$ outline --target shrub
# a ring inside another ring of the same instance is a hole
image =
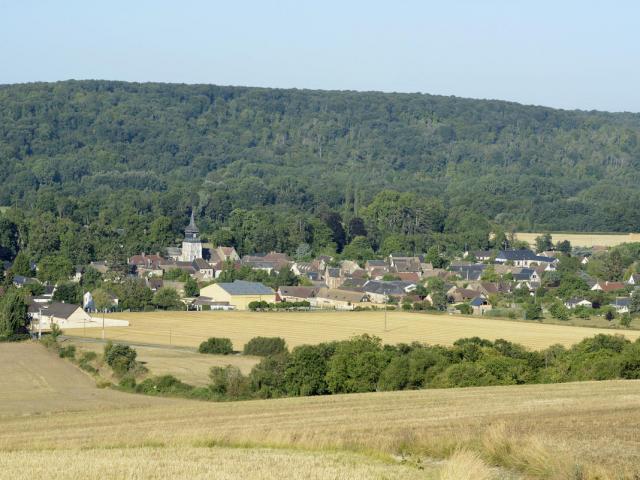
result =
[[[275,398],[283,396],[286,392],[285,385],[285,372],[288,360],[288,352],[278,354],[266,357],[262,359],[260,363],[253,368],[249,377],[252,391],[256,393],[259,398]]]
[[[469,304],[465,303],[457,305],[456,306],[455,308],[461,312],[463,314],[471,314],[473,313],[473,309],[472,308]]]
[[[210,388],[212,392],[218,395],[236,399],[250,397],[249,379],[244,376],[238,368],[234,366],[229,365],[225,367],[211,367],[209,376],[211,380]]]
[[[227,355],[233,353],[233,346],[231,340],[228,338],[220,338],[212,337],[207,340],[201,343],[198,349],[199,353],[214,354],[218,354]]]
[[[146,379],[135,387],[136,392],[154,395],[169,395],[184,396],[190,393],[195,387],[182,382],[173,376],[171,375],[163,375]]]
[[[136,386],[136,381],[133,375],[128,374],[124,376],[123,376],[119,383],[119,386],[124,389],[127,390],[131,391],[135,390]]]
[[[285,373],[285,387],[287,394],[294,396],[319,395],[328,393],[328,387],[325,379],[328,367],[327,365],[329,358],[334,354],[337,343],[333,342],[316,345],[304,345],[294,348],[288,361]]]
[[[287,351],[286,343],[284,339],[280,337],[254,337],[244,346],[243,353],[246,355],[267,356],[282,353]]]
[[[58,354],[60,358],[66,358],[75,359],[76,349],[75,345],[69,345],[65,347],[60,347],[58,351]]]
[[[108,342],[105,346],[104,351],[104,357],[106,362],[113,370],[118,375],[123,375],[134,368],[137,364],[136,360],[137,352],[132,348],[127,345],[121,344],[113,344],[112,342]]]

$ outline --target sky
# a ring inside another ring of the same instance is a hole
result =
[[[100,79],[341,90],[417,92],[464,97],[498,99],[569,109],[640,112],[640,1],[509,0],[389,1],[367,0],[277,1],[113,0],[103,1],[49,0],[0,0],[0,84],[77,79]]]

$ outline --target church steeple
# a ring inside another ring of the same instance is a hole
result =
[[[195,208],[192,208],[189,225],[185,229],[185,237],[182,243],[182,250],[180,258],[181,261],[190,262],[198,258],[202,258],[202,245],[199,236],[199,230],[195,223],[195,219],[194,214]]]
[[[190,223],[185,229],[185,241],[195,242],[199,242],[199,230],[195,223],[194,213],[194,209],[192,209],[190,219]]]

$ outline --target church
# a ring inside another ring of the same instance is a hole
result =
[[[192,262],[196,259],[203,259],[203,252],[202,245],[199,234],[199,230],[195,223],[194,214],[192,210],[189,224],[185,229],[185,236],[182,245],[179,261],[188,262]]]

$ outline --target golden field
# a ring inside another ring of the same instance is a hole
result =
[[[376,393],[218,403],[147,397],[94,388],[91,379],[36,344],[0,345],[0,377],[10,389],[3,388],[0,399],[0,478],[246,478],[387,478],[495,479],[502,478],[593,479],[631,478],[640,472],[640,381],[617,381]]]
[[[567,240],[575,247],[582,247],[589,248],[595,246],[611,247],[619,245],[623,243],[640,242],[640,233],[611,233],[607,234],[585,233],[551,233],[553,243],[555,243]],[[535,246],[535,238],[544,233],[530,233],[518,232],[515,237],[519,240],[528,242],[530,245]]]
[[[170,374],[189,384],[197,386],[204,386],[210,382],[209,375],[211,367],[216,366],[222,367],[232,365],[239,368],[244,375],[249,374],[252,368],[260,361],[259,357],[240,355],[224,355],[200,354],[188,349],[180,348],[136,346],[137,358],[153,375],[161,375]],[[71,343],[83,351],[93,351],[101,355],[104,350],[104,343],[84,340],[80,338],[68,339],[64,344]]]
[[[378,336],[387,344],[419,342],[448,345],[461,338],[475,336],[493,340],[500,338],[520,343],[530,348],[539,349],[555,344],[572,345],[587,337],[602,333],[612,334],[620,333],[633,340],[640,335],[640,331],[605,329],[522,322],[465,316],[396,312],[388,312],[386,331],[383,311],[347,312],[158,312],[144,313],[119,313],[112,316],[130,321],[130,327],[112,327],[106,329],[106,338],[125,342],[196,347],[209,337],[226,337],[231,339],[236,350],[241,350],[246,342],[256,336],[279,336],[285,338],[290,348],[303,344],[315,344],[327,341],[347,339],[365,333]],[[65,329],[65,335],[101,337],[101,329]]]

